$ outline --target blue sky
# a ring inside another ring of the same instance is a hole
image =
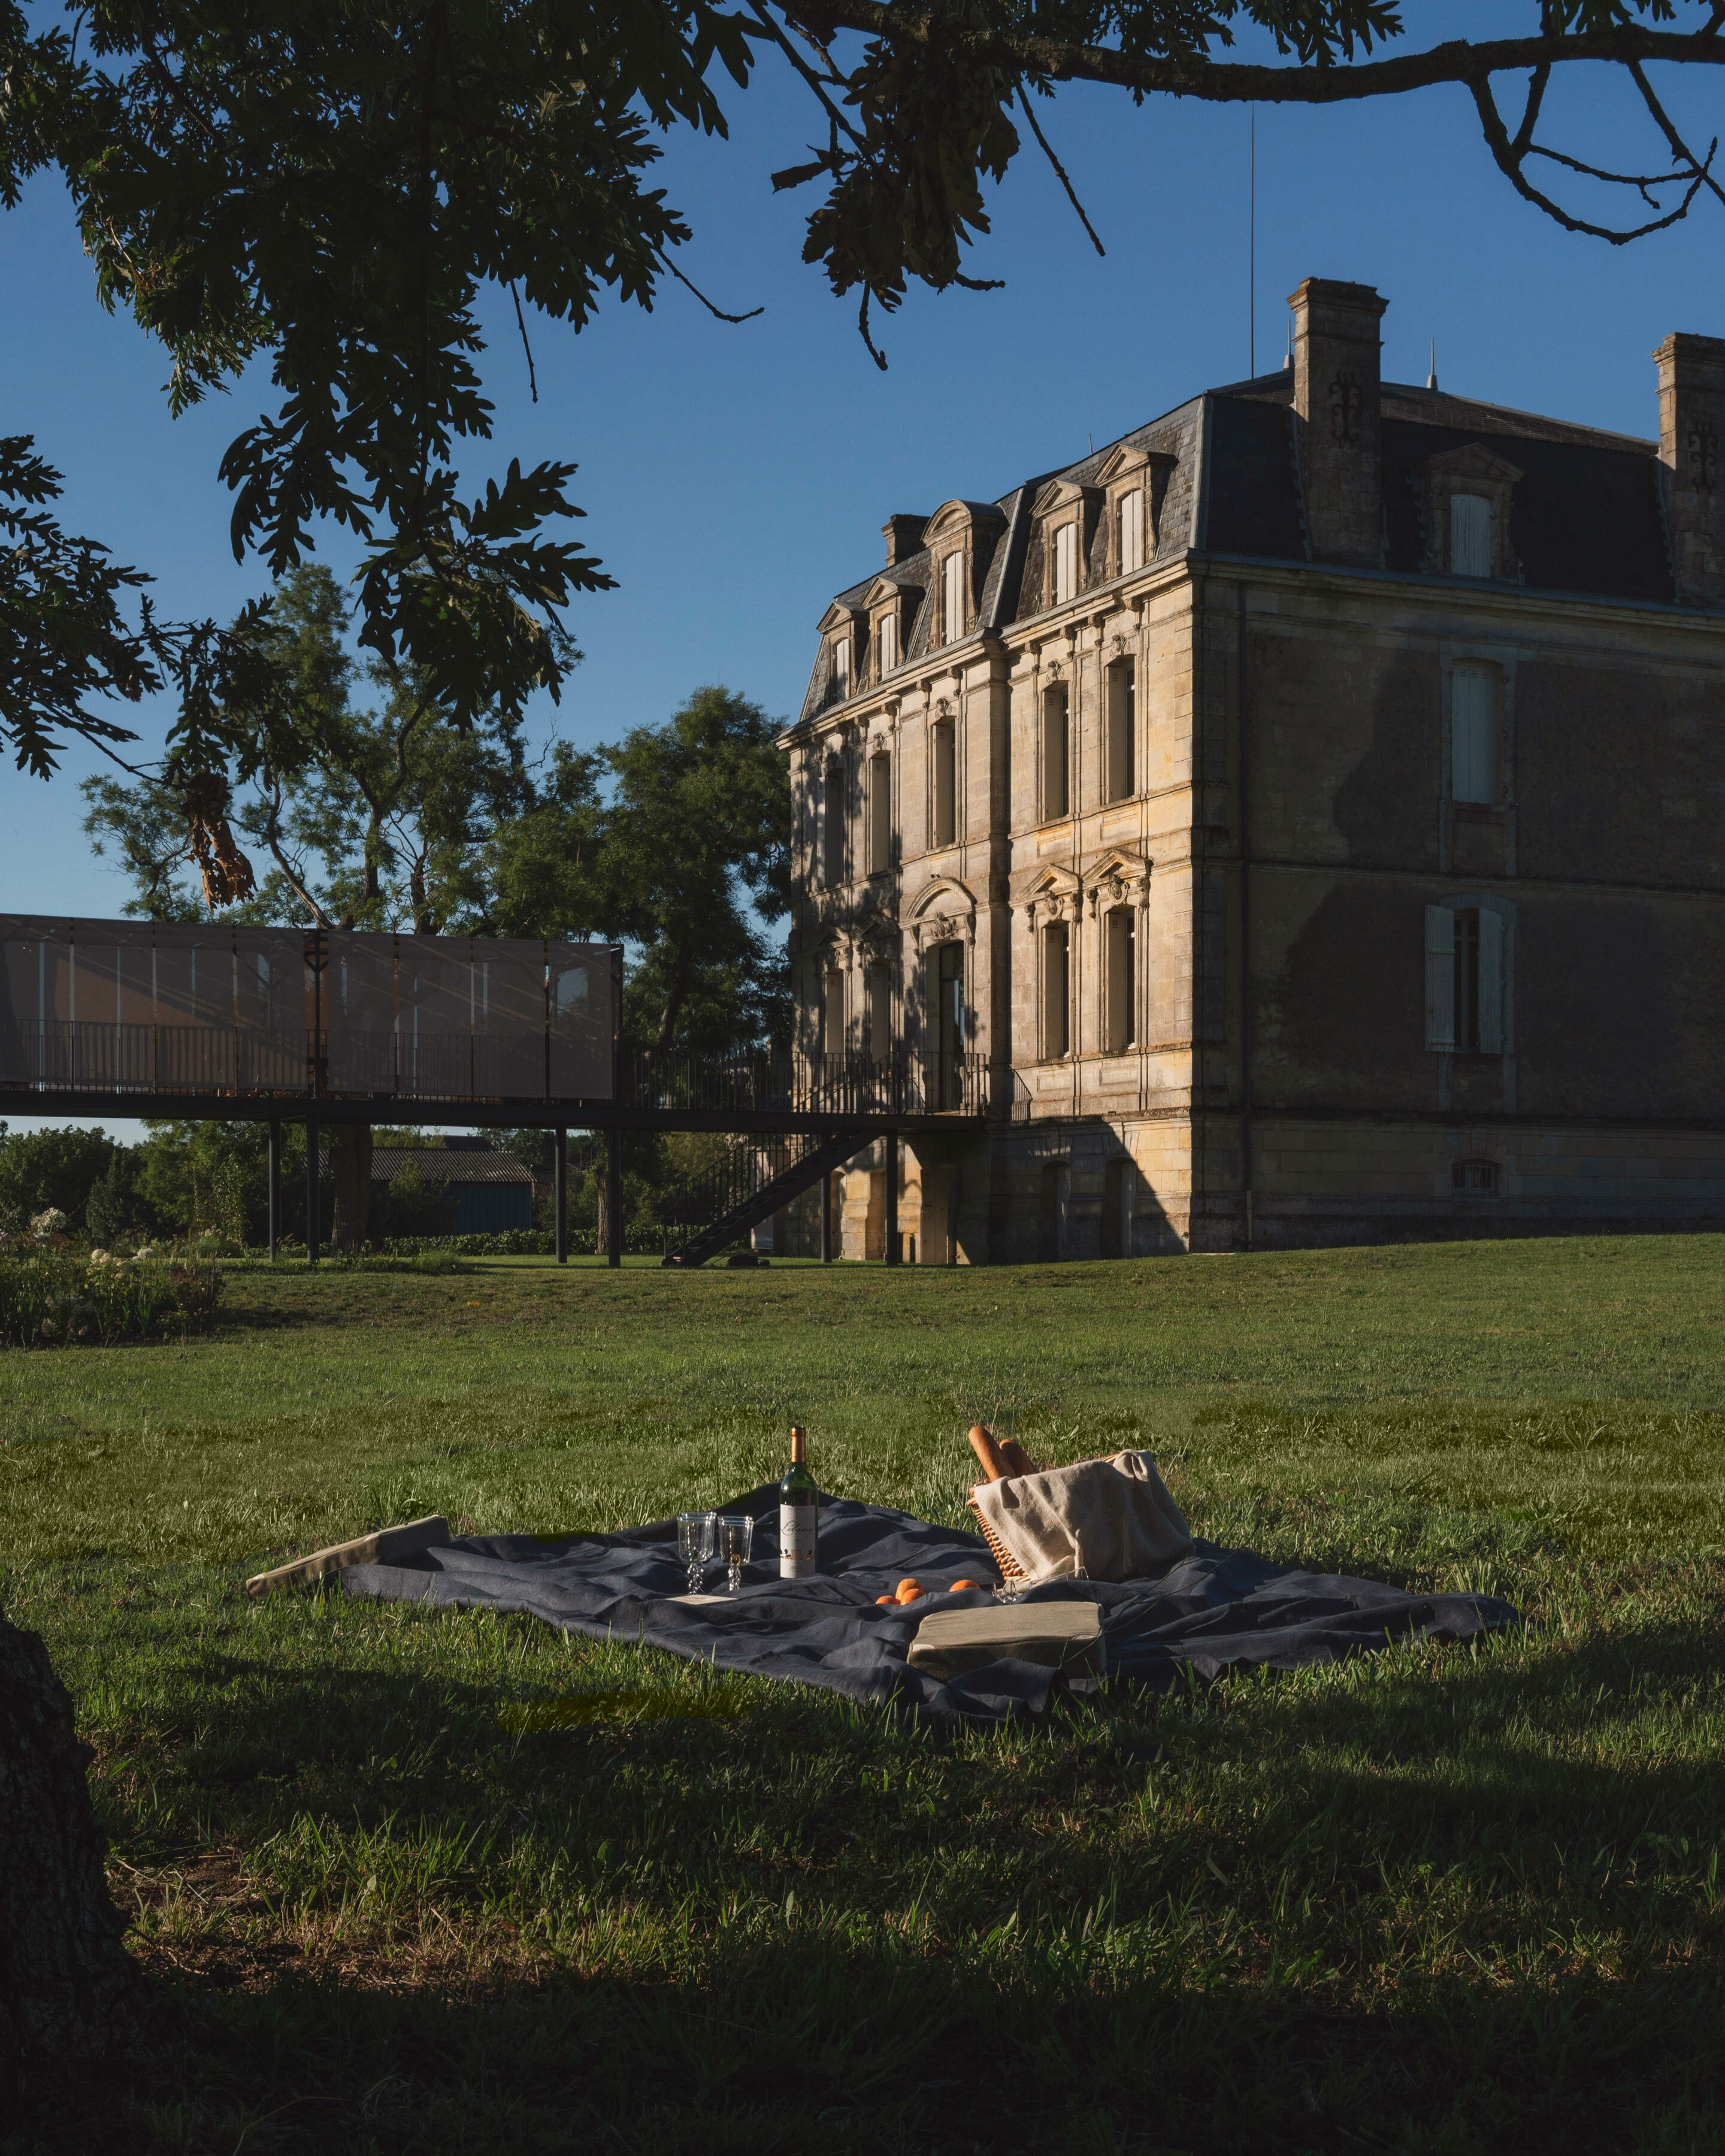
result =
[[[917,295],[875,328],[891,365],[880,374],[856,336],[855,302],[837,302],[799,254],[812,191],[774,198],[767,175],[800,158],[819,131],[803,94],[769,66],[755,92],[730,95],[731,140],[670,139],[660,175],[696,230],[679,264],[722,307],[766,311],[741,328],[718,324],[674,285],[652,314],[614,305],[580,337],[546,322],[532,329],[541,401],[534,407],[508,301],[490,310],[486,385],[498,408],[495,443],[467,477],[552,455],[579,464],[571,492],[588,514],[580,532],[621,587],[578,603],[570,623],[586,655],[550,724],[578,743],[661,720],[696,685],[719,680],[783,714],[798,705],[825,601],[879,562],[884,517],[959,495],[990,496],[1248,368],[1246,112],[1071,87],[1038,110],[1109,251],[1099,260],[1032,145],[993,199],[994,228],[966,266],[1007,281],[1004,291]],[[1256,279],[1258,366],[1281,358],[1286,295],[1304,275],[1358,279],[1385,294],[1385,375],[1423,382],[1432,335],[1445,388],[1640,434],[1657,431],[1652,347],[1670,329],[1725,333],[1725,209],[1699,208],[1687,223],[1622,249],[1563,233],[1515,196],[1489,161],[1466,94],[1450,88],[1356,107],[1258,110]],[[127,321],[102,314],[59,187],[39,179],[0,226],[0,429],[28,433],[66,477],[64,520],[156,576],[156,601],[170,619],[230,613],[267,583],[256,562],[233,562],[219,454],[269,396],[262,377],[172,421],[162,391],[165,360]],[[48,784],[0,766],[0,911],[109,915],[128,894],[81,835],[77,780],[100,759],[74,752]],[[1663,162],[1651,131],[1599,69],[1553,97],[1551,140],[1632,171]],[[1419,38],[1518,29],[1521,9],[1428,0],[1406,10]],[[1708,81],[1676,98],[1707,140],[1722,85]]]

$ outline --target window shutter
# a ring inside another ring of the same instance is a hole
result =
[[[1122,499],[1120,514],[1120,573],[1131,573],[1142,567],[1142,491],[1135,489]]]
[[[963,587],[963,560],[962,553],[955,552],[947,557],[943,566],[944,641],[951,644],[961,639],[964,632],[964,615]]]
[[[1457,665],[1451,675],[1451,788],[1453,798],[1460,802],[1491,803],[1497,798],[1496,677],[1484,667]]]
[[[1502,1055],[1504,1045],[1503,1006],[1503,921],[1501,915],[1481,906],[1479,913],[1479,943],[1478,1026],[1480,1053]]]
[[[1439,905],[1425,907],[1425,1045],[1428,1050],[1450,1050],[1455,1047],[1455,916],[1452,910]]]
[[[1450,573],[1486,578],[1491,574],[1491,504],[1486,497],[1458,492],[1450,498]]]

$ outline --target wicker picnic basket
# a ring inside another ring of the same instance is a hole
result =
[[[1039,1465],[1012,1439],[998,1444],[985,1426],[972,1425],[968,1435],[988,1483],[1041,1471]],[[967,1499],[967,1506],[975,1518],[1004,1582],[1026,1578],[1023,1568],[983,1518],[973,1494]]]

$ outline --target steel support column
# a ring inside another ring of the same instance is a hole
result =
[[[824,1265],[833,1261],[832,1209],[832,1174],[829,1171],[822,1176],[820,1186],[820,1208],[819,1219],[820,1230],[819,1258]]]
[[[317,1263],[321,1232],[318,1161],[318,1118],[314,1115],[307,1118],[305,1168],[305,1239],[308,1264]]]
[[[900,1137],[896,1130],[887,1133],[885,1141],[886,1171],[885,1215],[885,1263],[890,1266],[897,1266],[901,1261],[898,1222],[898,1183],[900,1170]]]
[[[622,1154],[620,1127],[614,1122],[608,1132],[608,1163],[606,1192],[607,1225],[607,1261],[608,1267],[620,1267],[623,1226]]]
[[[279,1118],[272,1117],[269,1124],[268,1170],[268,1250],[270,1261],[273,1264],[277,1260],[280,1227],[281,1204],[280,1158],[280,1125]]]
[[[554,1168],[555,1247],[557,1264],[565,1265],[567,1257],[567,1163],[566,1128],[558,1127],[555,1134]]]

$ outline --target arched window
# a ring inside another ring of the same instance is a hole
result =
[[[823,881],[829,890],[841,887],[845,881],[845,822],[844,768],[841,760],[834,756],[825,763],[823,789],[824,833]]]
[[[1135,793],[1136,677],[1135,660],[1127,657],[1114,662],[1106,670],[1106,733],[1105,765],[1108,801],[1125,799]]]
[[[1060,682],[1045,690],[1042,698],[1040,785],[1040,821],[1046,822],[1060,819],[1069,814],[1069,711],[1067,685]]]
[[[877,874],[888,870],[891,865],[891,758],[885,750],[875,752],[870,760],[870,785],[868,810],[869,839],[868,873]]]
[[[955,727],[951,721],[937,721],[932,730],[932,815],[933,846],[942,847],[953,844],[956,837],[956,757]]]

